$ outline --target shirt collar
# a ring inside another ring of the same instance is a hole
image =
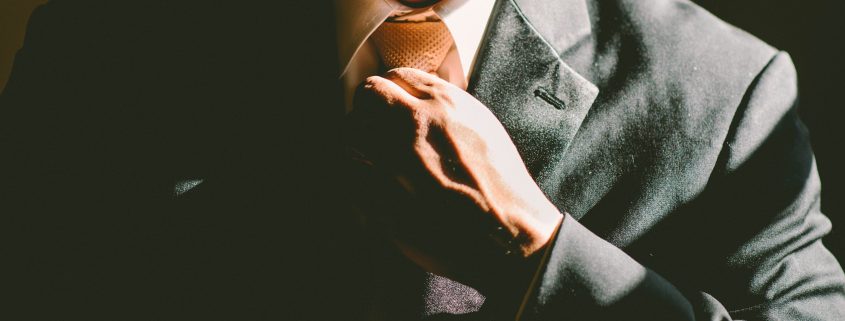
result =
[[[405,8],[396,0],[335,0],[338,42],[338,56],[341,69],[341,76],[346,73],[350,62],[363,44],[381,23],[391,15],[395,10]],[[488,22],[495,0],[443,0],[432,8],[444,22],[452,35],[456,45],[464,73],[468,75]]]

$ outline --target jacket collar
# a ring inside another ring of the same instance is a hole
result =
[[[567,0],[559,1],[537,0],[511,0],[524,18],[536,32],[542,38],[560,55],[592,33],[592,26],[586,0]]]
[[[559,53],[568,51],[591,34],[590,20],[585,0],[566,0],[554,1],[532,0],[500,0],[487,31],[486,43],[482,45],[470,83],[468,91],[493,111],[511,135],[528,168],[542,186],[544,180],[552,185],[557,173],[552,173],[558,160],[563,157],[598,94],[598,88],[576,72],[561,59]]]

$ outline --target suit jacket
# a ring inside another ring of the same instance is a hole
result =
[[[422,271],[408,264],[377,238],[361,231],[342,200],[347,196],[341,135],[342,112],[334,45],[330,3],[246,1],[235,5],[191,0],[163,1],[55,0],[35,11],[0,105],[3,279],[4,306],[0,314],[13,319],[213,319],[364,320],[378,314],[386,319],[508,319],[496,313],[497,298],[489,295],[477,312],[463,315],[429,314],[420,299]],[[821,240],[831,226],[819,209],[819,181],[805,129],[796,116],[796,77],[789,56],[726,24],[685,0],[500,0],[497,6],[467,89],[499,117],[544,193],[567,214],[524,315],[528,320],[839,320],[845,318],[845,276]]]

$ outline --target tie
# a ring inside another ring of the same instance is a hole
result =
[[[388,69],[403,67],[410,67],[433,73],[438,70],[452,47],[454,40],[444,22],[439,21],[403,22],[386,21],[372,34],[371,38],[381,58],[384,65]],[[449,314],[456,316],[455,320],[467,320],[478,316],[473,313],[479,311],[485,300],[484,296],[472,288],[449,279],[427,272],[422,281],[422,302],[420,319],[429,319],[448,318]],[[415,288],[400,281],[395,285],[404,284],[406,288]],[[390,302],[394,299],[387,298],[386,302]],[[403,293],[401,289],[396,293]]]
[[[387,21],[382,24],[371,36],[385,66],[389,69],[401,67],[410,67],[432,73],[436,71],[442,63],[453,43],[451,35],[445,24],[441,21],[403,22],[395,22]]]

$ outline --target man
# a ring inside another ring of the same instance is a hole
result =
[[[6,91],[2,97],[3,189],[9,224],[4,224],[10,292],[16,296],[6,313],[25,312],[28,318],[181,319],[493,319],[554,320],[841,319],[845,312],[843,271],[819,240],[831,227],[818,208],[818,179],[804,131],[795,114],[795,76],[788,57],[683,1],[496,1],[445,1],[359,2],[360,15],[348,15],[351,4],[251,4],[232,8],[191,1],[126,3],[99,1],[52,2],[35,14]],[[434,40],[400,41],[407,24],[415,24]],[[421,61],[404,50],[418,45],[440,62]],[[489,20],[460,14],[467,7]],[[351,44],[344,42],[344,30],[358,35]],[[343,147],[356,160],[349,166]]]

